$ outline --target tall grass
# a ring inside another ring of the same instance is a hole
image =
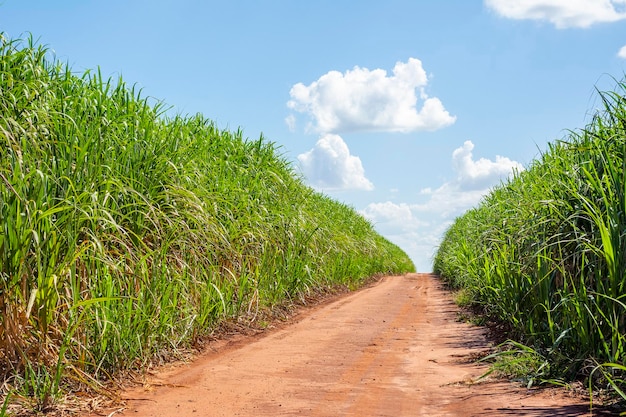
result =
[[[525,170],[495,189],[476,207],[457,219],[447,232],[435,258],[434,269],[453,285],[467,288],[477,304],[482,305],[487,313],[509,323],[515,336],[537,349],[551,367],[550,375],[562,378],[589,375],[596,366],[603,363],[616,365],[604,368],[616,393],[624,392],[623,375],[618,375],[624,365],[626,344],[626,146],[626,84],[620,82],[614,91],[599,94],[603,107],[583,130],[570,132],[563,140],[552,143],[544,153]]]
[[[371,275],[414,270],[411,262],[401,250],[374,232],[372,225],[351,208],[307,188],[275,145],[262,138],[248,141],[241,132],[220,130],[202,115],[165,117],[163,103],[153,103],[123,81],[103,78],[99,71],[75,75],[69,67],[49,57],[47,49],[31,41],[12,40],[0,36],[0,359],[1,395],[44,412],[61,393],[88,386],[93,388],[119,370],[141,367],[160,360],[210,333],[219,322],[305,296],[311,291],[340,284],[356,286]],[[3,411],[11,406],[4,400]]]

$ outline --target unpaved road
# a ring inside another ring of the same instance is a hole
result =
[[[158,373],[144,386],[125,393],[126,408],[115,411],[114,415],[141,417],[242,416],[587,416],[589,404],[582,398],[569,396],[562,390],[537,391],[524,389],[512,383],[499,381],[476,381],[487,369],[468,360],[489,345],[481,329],[457,320],[457,309],[436,277],[426,274],[409,274],[405,276],[386,277],[377,284],[300,314],[293,323],[252,338],[243,338],[233,343],[224,343],[193,362]]]

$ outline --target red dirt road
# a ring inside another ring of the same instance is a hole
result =
[[[125,393],[126,407],[107,415],[143,417],[236,416],[565,416],[588,415],[588,402],[583,398],[569,396],[562,390],[527,390],[512,383],[499,381],[476,381],[487,369],[468,360],[489,346],[482,329],[457,321],[457,309],[436,277],[426,274],[409,274],[405,276],[387,277],[375,285],[301,313],[293,323],[276,330],[268,331],[259,337],[243,338],[236,342],[223,344],[193,362],[158,374],[145,386]]]

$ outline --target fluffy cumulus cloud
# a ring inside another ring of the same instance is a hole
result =
[[[620,58],[625,59],[626,59],[626,45],[619,49],[617,56]]]
[[[451,157],[456,177],[434,189],[428,188],[420,191],[420,201],[413,204],[388,202],[370,204],[360,212],[373,222],[379,232],[404,249],[413,259],[418,270],[428,271],[431,266],[432,257],[444,231],[452,222],[454,218],[460,215],[468,209],[477,205],[490,189],[517,171],[524,170],[521,164],[506,157],[496,156],[494,160],[482,158],[475,159],[473,155],[474,145],[471,141],[466,141],[462,146],[454,150]]]
[[[597,23],[614,22],[626,19],[626,0],[485,0],[485,5],[504,17],[514,19],[527,19],[548,21],[560,29],[565,28],[585,28]]]
[[[346,144],[340,136],[333,134],[325,134],[318,140],[314,148],[305,153],[298,155],[299,166],[309,183],[315,188],[328,191],[339,190],[371,190],[375,187],[366,177],[360,158],[351,154]]]
[[[428,83],[428,78],[420,60],[411,57],[406,63],[398,62],[393,69],[392,76],[382,69],[371,70],[357,66],[343,73],[331,70],[309,85],[298,83],[290,89],[290,99],[287,104],[290,109],[307,115],[311,118],[310,129],[323,133],[335,133],[357,131],[407,132],[425,130],[436,130],[454,123],[455,117],[450,115],[438,98],[427,96],[424,89]]]
[[[513,171],[520,171],[524,168],[521,164],[508,158],[497,155],[494,161],[488,159],[482,158],[474,160],[473,154],[474,144],[468,140],[460,147],[455,150],[452,156],[453,164],[457,177],[456,181],[458,186],[461,190],[484,190],[496,184],[500,179],[505,178]]]
[[[415,206],[416,211],[439,213],[442,217],[457,216],[467,209],[477,204],[483,196],[487,194],[492,187],[497,185],[515,172],[521,172],[524,168],[521,164],[506,157],[496,156],[494,160],[483,158],[475,159],[473,154],[474,144],[470,141],[465,141],[463,145],[452,152],[452,163],[455,174],[455,178],[443,184],[435,190],[429,188],[421,190],[421,194],[428,197],[427,202]]]

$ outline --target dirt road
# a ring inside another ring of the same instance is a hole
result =
[[[562,390],[530,391],[508,382],[476,382],[486,369],[468,360],[473,355],[489,347],[481,329],[457,321],[457,309],[436,278],[426,274],[410,274],[405,276],[387,277],[373,286],[304,312],[293,323],[250,340],[245,339],[217,348],[190,364],[176,367],[153,377],[150,384],[124,394],[127,400],[125,409],[117,411],[114,415],[141,417],[238,416],[574,416],[588,415],[588,405],[583,399],[567,396]]]

